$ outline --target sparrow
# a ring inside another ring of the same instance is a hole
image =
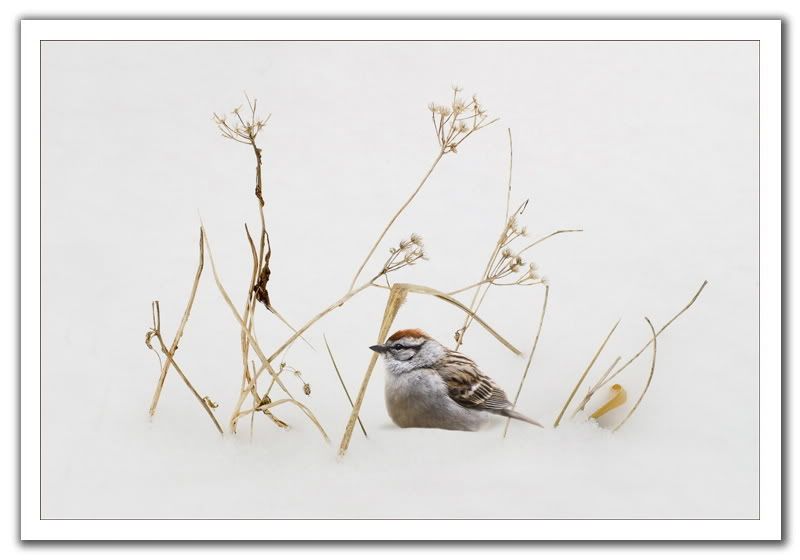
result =
[[[469,358],[460,353],[447,348],[419,329],[408,329],[395,332],[383,343],[369,348],[383,356],[386,368],[385,387],[385,398],[388,413],[395,424],[403,428],[415,427],[470,431],[477,431],[487,424],[491,414],[512,418],[542,427],[540,423],[514,410],[504,391]]]

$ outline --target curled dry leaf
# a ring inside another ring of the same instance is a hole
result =
[[[606,402],[591,414],[591,419],[597,419],[609,412],[625,404],[627,400],[627,393],[623,387],[619,384],[614,384],[610,389],[610,395]]]
[[[214,409],[218,408],[219,404],[211,399],[209,396],[205,396],[204,395],[203,400],[210,408]]]

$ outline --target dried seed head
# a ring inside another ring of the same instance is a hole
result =
[[[507,228],[513,231],[517,229],[518,225],[518,221],[516,215],[512,215],[509,219],[507,224]]]
[[[412,233],[410,237],[410,242],[416,245],[421,246],[423,245],[423,240],[421,236],[415,233]]]
[[[512,252],[510,248],[506,247],[502,250],[501,256],[502,254],[502,258],[507,259],[511,257],[512,256]]]
[[[311,387],[309,383],[305,383],[303,387],[303,391],[306,396],[311,395]]]

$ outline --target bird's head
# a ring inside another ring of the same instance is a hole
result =
[[[444,347],[426,333],[418,329],[404,329],[396,332],[389,337],[384,344],[371,346],[370,349],[382,355],[386,362],[387,368],[391,373],[400,374],[416,369],[430,367],[443,356],[445,351]]]

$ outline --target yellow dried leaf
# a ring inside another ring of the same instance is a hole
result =
[[[591,415],[591,419],[596,419],[613,410],[623,405],[627,400],[627,394],[624,388],[618,384],[614,384],[610,389],[610,396],[608,400],[593,413]]]

